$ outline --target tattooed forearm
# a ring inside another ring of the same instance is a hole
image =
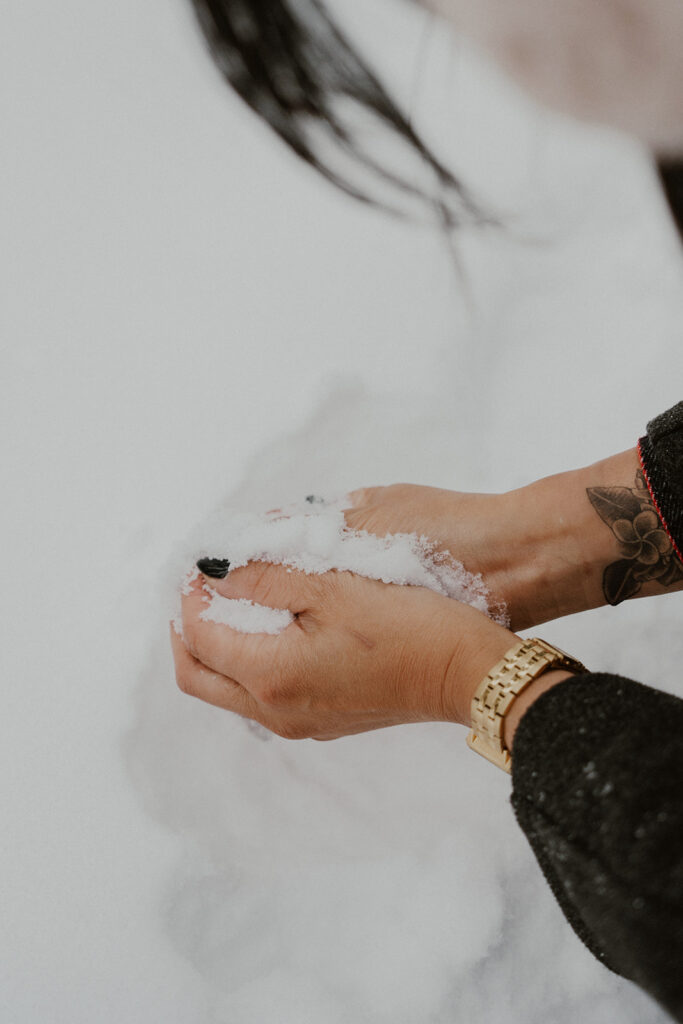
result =
[[[615,605],[638,594],[646,582],[655,581],[664,588],[683,581],[683,566],[675,553],[673,545],[656,512],[643,472],[638,470],[634,488],[621,487],[587,488],[587,495],[594,509],[611,530],[619,543],[621,557],[607,566],[603,576],[603,591],[608,604]]]

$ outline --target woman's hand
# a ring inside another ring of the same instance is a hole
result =
[[[182,637],[171,631],[178,686],[186,693],[254,720],[283,737],[329,739],[399,724],[423,721],[448,721],[468,724],[472,694],[483,677],[515,642],[515,636],[470,607],[421,588],[390,585],[337,571],[315,577],[264,563],[252,563],[219,581],[200,576],[182,600]],[[201,618],[214,590],[226,598],[244,598],[265,606],[290,610],[296,617],[280,635],[244,634]]]
[[[261,562],[233,571],[222,582],[201,577],[183,599],[183,640],[173,635],[178,684],[184,691],[255,720],[283,736],[326,739],[407,722],[435,720],[469,723],[471,698],[481,680],[514,644],[515,636],[474,609],[421,588],[391,586],[338,571],[314,577]],[[514,630],[628,597],[683,588],[683,570],[660,523],[640,471],[637,453],[634,449],[584,469],[558,475],[502,495],[465,494],[407,485],[359,490],[352,495],[353,507],[345,513],[348,526],[376,533],[419,532],[484,579],[493,600],[506,603]],[[280,636],[242,634],[201,618],[209,596],[205,590],[293,612],[295,620]],[[548,672],[522,694],[506,720],[505,739],[510,749],[520,715],[545,690],[567,674]]]
[[[447,551],[471,573],[481,574],[489,592],[491,606],[504,606],[512,629],[523,630],[553,618],[601,604],[600,568],[591,575],[587,563],[592,554],[588,539],[589,529],[600,532],[600,522],[591,514],[584,490],[571,474],[564,474],[505,494],[471,494],[407,484],[361,489],[351,493],[353,507],[344,513],[348,527],[382,536],[388,533],[415,532],[430,539],[439,551]]]
[[[523,630],[555,618],[636,596],[645,596],[683,588],[683,572],[657,516],[640,469],[637,451],[633,449],[579,470],[556,475],[504,494],[470,494],[404,484],[356,490],[351,496],[353,505],[345,514],[348,526],[383,536],[388,533],[413,532],[424,535],[463,564],[468,571],[482,575],[493,604],[505,604],[512,630]]]
[[[355,530],[367,531],[379,537],[399,533],[416,533],[427,538],[438,551],[448,552],[470,572],[483,575],[494,604],[505,604],[512,619],[518,617],[519,596],[513,565],[513,555],[518,549],[513,537],[519,526],[520,514],[512,515],[510,495],[465,493],[431,487],[408,484],[364,488],[351,492],[352,507],[344,512],[347,527]]]

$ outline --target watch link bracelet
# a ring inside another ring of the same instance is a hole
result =
[[[548,670],[565,670],[579,674],[588,671],[582,663],[542,640],[532,638],[516,643],[500,662],[495,665],[478,687],[472,699],[471,711],[472,727],[467,739],[468,746],[506,772],[511,773],[511,753],[504,745],[503,734],[505,718],[516,697],[536,679]]]

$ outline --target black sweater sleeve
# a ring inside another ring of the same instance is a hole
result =
[[[567,919],[588,948],[609,968],[643,987],[679,1021],[683,1019],[683,700],[616,676],[587,673],[557,685],[533,704],[520,723],[514,744],[512,801],[516,816]]]
[[[647,433],[639,442],[639,450],[642,467],[657,511],[665,526],[679,557],[683,560],[683,401],[649,423]]]
[[[513,808],[561,908],[579,937],[606,966],[643,987],[677,1020],[683,1022],[683,700],[614,675],[588,673],[565,681],[541,696],[524,715],[516,735],[513,754]],[[650,423],[639,447],[642,466],[655,506],[679,557],[683,549],[683,407],[683,402]]]

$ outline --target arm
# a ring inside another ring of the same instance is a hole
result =
[[[253,719],[284,737],[326,739],[412,721],[441,720],[469,725],[471,700],[479,682],[514,643],[515,636],[473,609],[420,588],[389,586],[340,572],[313,578],[257,562],[216,581],[200,577],[183,598],[183,636],[172,634],[178,685],[188,694]],[[679,964],[683,959],[682,767],[683,702],[628,681],[588,674],[570,680],[566,672],[547,672],[517,698],[506,720],[506,743],[513,752],[514,805],[519,820],[571,924],[604,963],[643,986],[683,1021]],[[652,424],[640,454],[648,488],[627,482],[641,465],[635,450],[579,472],[531,485],[538,498],[528,509],[555,508],[555,517],[539,541],[543,558],[518,577],[513,569],[524,562],[510,544],[517,520],[501,540],[507,521],[492,514],[498,497],[439,493],[434,507],[468,507],[454,532],[492,572],[497,564],[508,568],[495,578],[509,589],[516,618],[532,614],[517,595],[535,600],[530,578],[547,584],[555,602],[578,600],[605,603],[614,577],[640,587],[638,593],[662,591],[663,585],[651,568],[671,555],[658,534],[680,547],[679,497],[683,497],[681,407]],[[207,586],[225,596],[291,610],[296,619],[280,636],[244,635],[203,619]],[[565,510],[575,511],[591,533],[590,545],[575,528]],[[609,567],[621,561],[636,567],[637,573]],[[385,503],[365,504],[374,514],[386,512]],[[622,519],[634,526],[638,541],[626,534]],[[649,501],[659,509],[654,525]],[[407,523],[393,530],[416,529]]]
[[[615,675],[587,674],[553,687],[534,703],[522,719],[513,744],[513,808],[563,912],[580,938],[606,966],[641,986],[681,1022],[683,1016],[683,701]]]
[[[345,514],[349,526],[375,533],[417,532],[433,539],[440,550],[447,550],[471,572],[481,573],[494,599],[508,607],[512,630],[525,629],[558,617],[633,598],[651,596],[683,589],[683,422],[683,403],[652,422],[639,446],[579,470],[561,473],[504,494],[469,494],[403,484],[355,491],[351,496],[354,507]]]
[[[513,807],[547,880],[572,927],[592,952],[608,967],[643,987],[678,1020],[683,1020],[683,864],[683,701],[631,681],[604,674],[589,674],[576,678],[562,672],[547,672],[515,701],[505,721],[505,742],[513,754]],[[591,504],[622,545],[637,543],[625,530],[653,526],[655,535],[637,539],[646,558],[621,558],[607,564],[603,572],[603,595],[609,600],[618,588],[622,598],[641,595],[657,584],[663,589],[680,589],[680,553],[683,539],[683,404],[653,421],[637,450],[636,488],[624,491],[609,485],[586,490]],[[638,504],[645,492],[650,500],[639,511]]]
[[[329,739],[408,722],[438,720],[469,725],[472,696],[485,675],[518,638],[474,609],[421,588],[387,585],[341,572],[313,578],[257,562],[216,581],[200,577],[183,597],[183,638],[172,633],[178,684],[185,693],[257,721],[287,739]],[[683,961],[683,869],[681,793],[683,789],[683,701],[616,677],[586,674],[574,678],[561,671],[545,673],[516,699],[505,723],[510,726],[525,700],[528,707],[505,737],[513,752],[513,807],[562,910],[580,937],[606,966],[635,981],[683,1021],[683,976],[676,965]],[[278,636],[240,634],[201,617],[208,598],[206,586],[225,596],[293,610],[297,619]]]

